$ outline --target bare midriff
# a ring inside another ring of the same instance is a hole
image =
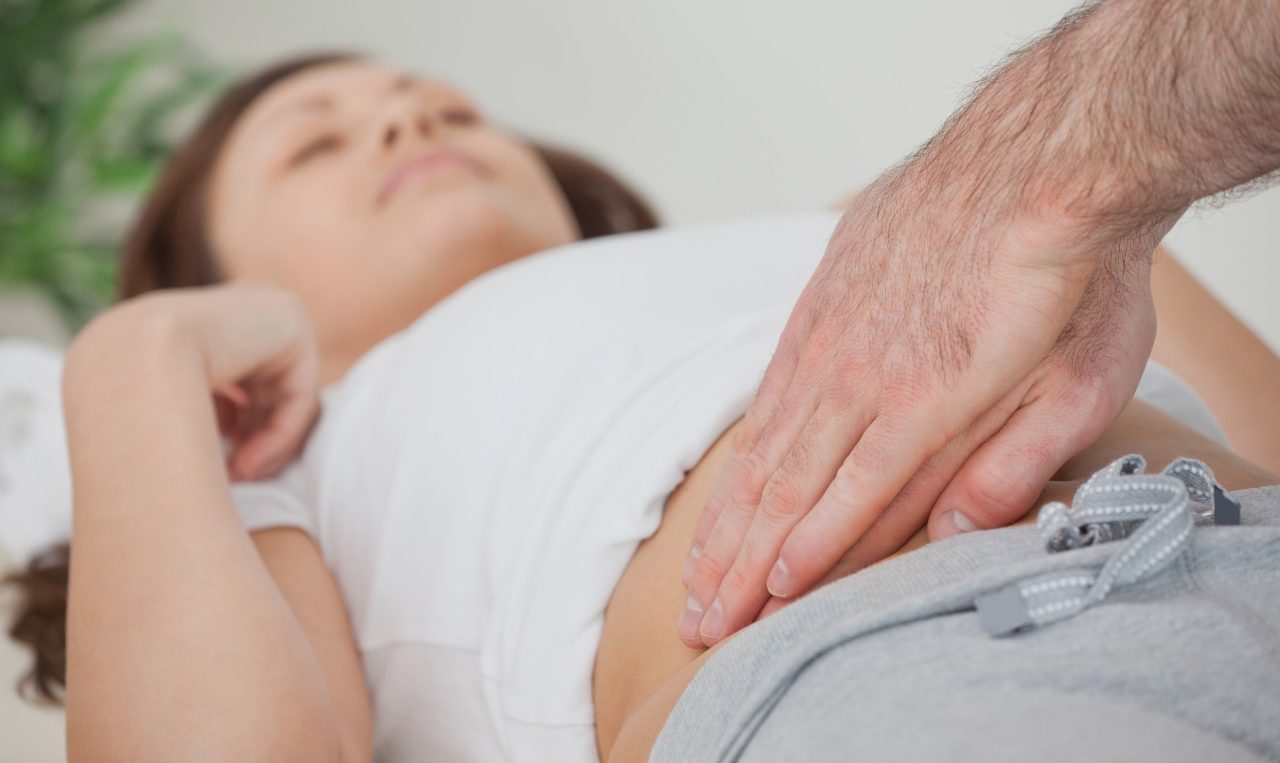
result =
[[[676,624],[687,595],[680,577],[699,515],[729,454],[732,435],[741,424],[740,420],[725,431],[667,500],[663,520],[657,532],[641,544],[623,574],[607,608],[602,636],[595,664],[594,685],[598,740],[605,760],[613,739],[631,714],[677,675],[709,652],[684,646],[676,634]],[[893,555],[905,553],[928,542],[923,528]],[[850,574],[851,570],[836,571],[831,577]]]
[[[680,578],[698,517],[729,454],[730,441],[741,420],[725,431],[667,500],[663,519],[657,532],[641,544],[620,579],[607,608],[593,678],[597,735],[602,759],[607,761],[620,732],[637,713],[646,713],[654,734],[692,676],[715,650],[695,650],[681,643],[675,628],[687,595]],[[1157,470],[1178,454],[1205,459],[1228,490],[1275,483],[1275,477],[1253,467],[1227,451],[1141,403],[1132,403],[1098,442],[1062,467],[1034,506],[1053,500],[1069,501],[1079,481],[1107,462],[1128,452],[1142,451]],[[867,562],[847,555],[824,582],[851,574]],[[914,550],[928,541],[923,527],[889,558]],[[1018,524],[1034,522],[1035,511],[1031,511]]]

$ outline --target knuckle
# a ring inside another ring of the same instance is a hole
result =
[[[937,398],[939,390],[936,384],[936,376],[932,374],[918,374],[913,371],[900,371],[891,383],[886,393],[886,399],[893,410],[906,414],[928,404]]]
[[[1052,417],[1058,422],[1057,433],[1074,439],[1083,436],[1091,436],[1101,432],[1114,418],[1129,399],[1103,380],[1091,380],[1080,383],[1072,383],[1067,379],[1063,384],[1037,402],[1045,407],[1042,418]],[[1039,451],[1048,450],[1042,446]]]
[[[1111,418],[1124,407],[1125,403],[1130,399],[1132,395],[1122,395],[1118,385],[1107,382],[1110,380],[1096,380],[1091,383],[1080,385],[1084,389],[1083,396],[1076,410],[1086,411],[1089,415],[1090,422],[1096,426],[1099,422],[1103,425],[1110,423]]]
[[[918,451],[931,456],[943,451],[950,444],[963,436],[968,428],[973,424],[973,420],[959,417],[940,426],[929,428],[917,429],[915,436],[918,443]],[[887,462],[889,457],[885,456],[883,460]]]
[[[724,578],[727,571],[726,566],[721,564],[708,553],[704,552],[695,565],[691,578],[691,589],[696,590],[715,590]]]
[[[1052,381],[1055,387],[1055,394],[1049,397],[1058,407],[1068,411],[1077,413],[1088,409],[1103,399],[1106,394],[1106,385],[1104,380],[1090,378],[1086,379],[1079,379],[1069,376],[1064,377],[1054,377]]]
[[[853,507],[858,493],[855,486],[857,467],[852,461],[846,460],[838,469],[832,481],[827,488],[826,494],[827,500],[847,510]]]
[[[837,478],[850,483],[862,473],[877,473],[891,467],[888,439],[904,436],[894,431],[882,430],[878,435],[870,432],[864,434],[849,455],[841,464],[837,472]]]
[[[999,526],[1020,513],[1024,508],[1026,490],[1009,475],[989,468],[977,471],[967,481],[966,490],[973,503],[972,509],[989,525]]]
[[[713,490],[707,499],[695,533],[694,540],[698,541],[700,545],[705,545],[706,541],[723,511],[725,503],[720,490]]]
[[[747,571],[741,564],[735,564],[726,574],[722,581],[720,595],[723,602],[728,606],[729,602],[735,602],[750,589],[750,580]]]
[[[741,460],[741,471],[731,488],[729,497],[731,506],[741,509],[753,509],[760,501],[762,492],[769,475],[762,456],[758,450],[754,450]]]
[[[778,548],[781,544],[781,538],[777,544],[765,538],[758,538],[745,544],[739,559],[730,572],[734,590],[742,592],[743,596],[752,598],[766,593],[765,582],[769,572],[778,558]]]
[[[808,338],[806,345],[800,352],[796,366],[796,377],[803,384],[805,380],[810,380],[821,378],[828,366],[832,349],[832,340],[825,326],[817,326]]]
[[[759,514],[774,525],[790,525],[796,517],[805,511],[803,494],[795,477],[790,472],[780,471],[774,474],[763,492],[760,504]]]
[[[819,410],[838,411],[845,411],[857,405],[865,404],[866,396],[860,393],[861,382],[859,378],[860,370],[849,366],[839,360],[832,371],[817,388],[816,393]]]
[[[786,325],[783,333],[792,349],[806,348],[822,342],[829,334],[830,321],[826,319],[828,298],[823,294],[810,287],[803,290],[796,302],[795,308]]]
[[[840,347],[840,351],[833,359],[833,377],[842,383],[835,388],[850,394],[861,391],[863,386],[862,379],[875,369],[876,365],[871,351],[864,341],[846,343]]]
[[[752,453],[760,437],[760,427],[753,412],[749,411],[744,417],[740,425],[735,428],[731,435],[729,444],[731,456],[740,459],[744,459]]]

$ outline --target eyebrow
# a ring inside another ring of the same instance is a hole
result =
[[[329,95],[321,93],[301,99],[289,104],[280,106],[263,121],[267,123],[277,122],[281,116],[290,115],[300,112],[319,112],[332,111],[334,107],[334,101]],[[415,80],[407,74],[400,74],[392,82],[387,92],[399,92],[411,88]]]

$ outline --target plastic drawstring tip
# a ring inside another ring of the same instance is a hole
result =
[[[979,596],[974,602],[982,628],[991,636],[997,637],[1011,634],[1034,625],[1021,591],[1015,586],[1008,586],[997,591]]]
[[[1216,482],[1213,487],[1213,503],[1214,521],[1216,525],[1239,525],[1241,521],[1241,508],[1240,504],[1228,496]]]

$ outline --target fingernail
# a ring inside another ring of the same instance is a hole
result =
[[[973,531],[979,528],[964,514],[957,510],[953,510],[941,515],[940,522],[942,533],[942,537],[949,537],[953,535]]]
[[[700,630],[700,634],[704,639],[719,640],[722,633],[724,621],[724,612],[718,596],[714,601],[702,622]]]
[[[681,638],[687,641],[693,641],[699,638],[698,628],[702,620],[703,609],[695,596],[689,595],[678,623],[678,631]]]
[[[771,595],[776,597],[785,598],[790,595],[790,576],[789,569],[784,560],[779,559],[774,566],[767,580],[766,585],[767,589]]]
[[[692,546],[684,564],[682,572],[682,583],[687,589],[695,566],[701,554],[701,547],[695,543]]]

